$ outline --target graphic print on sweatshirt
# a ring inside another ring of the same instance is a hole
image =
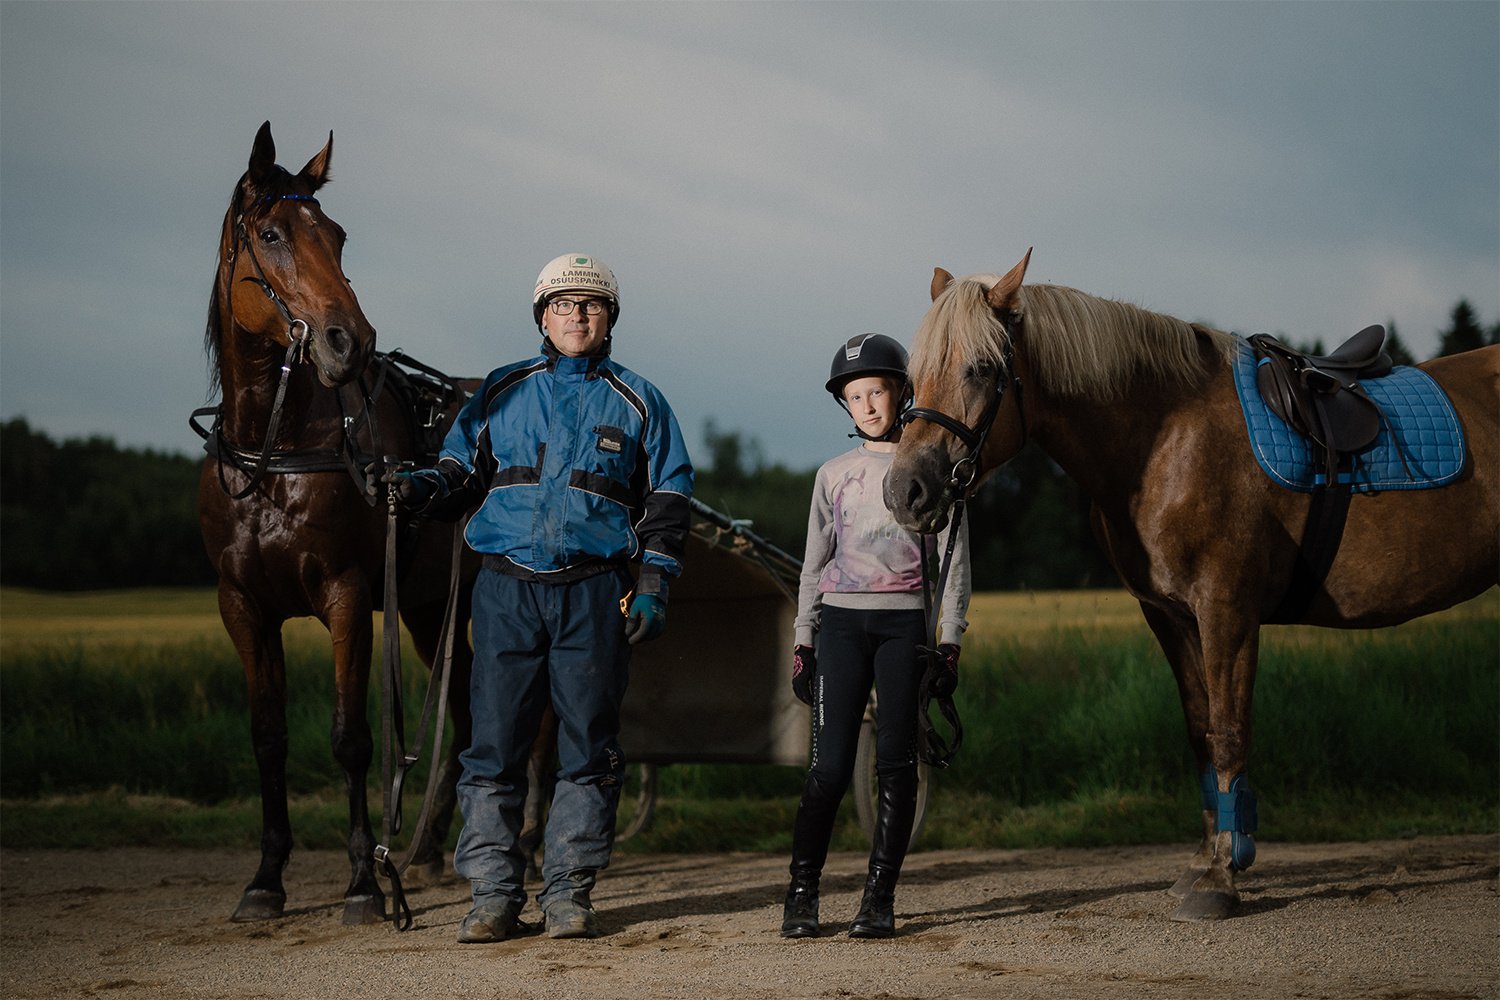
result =
[[[920,554],[916,538],[896,523],[884,503],[882,475],[884,463],[873,467],[868,461],[850,464],[833,491],[834,556],[824,570],[819,588],[823,592],[909,592],[921,587]]]

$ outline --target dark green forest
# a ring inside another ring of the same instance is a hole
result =
[[[0,584],[48,589],[73,590],[175,585],[206,585],[215,582],[197,528],[196,494],[201,458],[119,447],[103,436],[57,442],[19,417],[0,424]],[[1088,501],[1053,462],[1031,445],[987,481],[969,506],[975,590],[1058,589],[1117,586],[1117,579],[1093,540],[1087,522]],[[705,426],[706,453],[696,456],[698,499],[732,517],[751,520],[755,531],[796,557],[802,552],[815,469],[796,470],[766,460],[757,438],[710,423]],[[1500,322],[1486,329],[1467,300],[1452,310],[1450,327],[1439,334],[1439,356],[1500,342]],[[1399,364],[1415,362],[1392,323],[1388,323],[1388,349]],[[1320,352],[1326,344],[1302,345]]]

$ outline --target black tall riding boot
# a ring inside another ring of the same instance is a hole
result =
[[[827,786],[815,773],[809,772],[794,824],[792,854],[790,867],[791,881],[786,895],[781,933],[783,937],[793,938],[814,937],[819,934],[819,883],[842,791]]]
[[[894,935],[894,890],[909,842],[915,815],[917,783],[917,766],[913,764],[879,775],[879,800],[868,876],[859,911],[849,929],[849,936],[859,938],[888,938]]]

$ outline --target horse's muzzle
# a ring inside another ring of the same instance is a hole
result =
[[[364,325],[362,335],[343,325],[330,325],[313,332],[310,355],[321,382],[327,387],[335,387],[349,383],[362,373],[374,351],[375,331]]]
[[[898,455],[886,477],[883,488],[884,500],[898,524],[909,530],[922,533],[935,533],[942,530],[948,523],[948,513],[953,497],[943,487],[947,476],[936,474],[926,466],[933,466],[932,462],[922,462],[918,454]]]

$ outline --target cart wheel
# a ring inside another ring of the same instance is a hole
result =
[[[657,769],[655,764],[642,763],[627,769],[625,786],[621,792],[622,807],[617,818],[616,842],[624,841],[649,828],[653,817],[656,803],[656,789]]]
[[[856,810],[860,824],[867,838],[873,842],[878,799],[878,780],[876,768],[876,721],[868,711],[861,727],[857,747],[853,784]],[[919,761],[917,765],[917,787],[916,806],[908,848],[914,846],[922,833],[930,786],[930,769],[926,763]]]

